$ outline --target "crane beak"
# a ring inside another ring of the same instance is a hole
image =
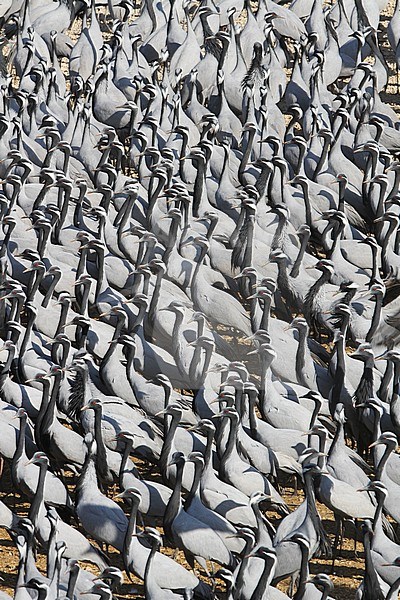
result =
[[[370,444],[369,447],[370,448],[375,447],[381,444],[381,441],[380,443],[377,439],[376,441]]]
[[[332,296],[334,297],[342,293],[345,293],[341,290],[338,290],[334,292]]]
[[[165,409],[163,410],[162,410],[158,412],[154,415],[155,417],[163,415],[167,414],[166,413],[166,409]]]
[[[122,492],[112,497],[112,500],[120,499],[124,497],[124,492]]]
[[[195,425],[193,425],[189,427],[185,430],[190,431],[199,431],[198,427]]]
[[[94,320],[98,320],[111,314],[111,311],[107,311],[102,313],[96,317],[94,317]]]
[[[209,404],[214,404],[219,402],[224,401],[224,398],[217,397],[217,398],[209,402]]]

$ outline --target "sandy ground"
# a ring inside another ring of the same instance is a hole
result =
[[[336,563],[335,572],[332,577],[335,585],[333,597],[339,600],[349,600],[354,598],[355,590],[362,580],[364,563],[362,543],[357,542],[357,556],[355,556],[353,546],[354,529],[349,525],[346,529],[342,553]],[[382,95],[383,99],[400,112],[399,81],[399,75],[395,66],[393,54],[387,40],[386,29],[390,17],[393,13],[395,0],[390,0],[387,7],[382,16],[379,35],[380,43],[390,70],[389,83]],[[13,594],[17,577],[18,559],[18,553],[6,530],[0,528],[0,590]],[[15,497],[8,494],[11,487],[7,464],[0,482],[0,499],[21,516],[26,515],[30,505],[16,493]],[[134,577],[132,582],[127,579],[115,596],[117,598],[144,598],[142,582]],[[326,529],[333,539],[334,531],[333,515],[324,505],[318,505]],[[283,495],[291,510],[297,507],[304,497],[301,489],[296,496],[289,487]],[[331,562],[323,559],[312,559],[311,564],[311,573],[321,572],[331,573]],[[110,557],[112,564],[123,569],[122,562],[118,552],[111,550]],[[39,551],[37,561],[37,565],[44,574],[46,570],[46,556]],[[73,39],[78,37],[80,30],[81,24],[78,20],[70,33]],[[146,466],[137,461],[138,466],[144,476],[148,476]],[[224,598],[222,581],[218,581],[219,598]],[[174,552],[172,548],[163,548],[163,552],[171,556]],[[283,591],[287,591],[288,581],[278,585]],[[96,573],[96,568],[85,563],[84,567]],[[67,61],[63,59],[62,64],[63,70],[67,73]],[[185,564],[184,556],[180,552],[177,559]],[[110,490],[110,496],[114,495],[117,490]],[[153,471],[151,477],[158,477]],[[75,488],[71,484],[71,491]]]

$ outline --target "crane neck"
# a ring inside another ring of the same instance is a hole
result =
[[[385,236],[383,240],[381,252],[381,260],[383,273],[386,278],[391,272],[391,267],[389,255],[389,245],[392,240],[393,234],[397,229],[398,224],[396,219],[391,219]]]
[[[34,431],[34,435],[36,444],[40,447],[40,433],[42,425],[42,422],[46,413],[49,404],[50,390],[50,381],[47,379],[42,379],[41,381],[43,388],[42,399],[39,411],[36,419]]]
[[[230,428],[227,442],[225,450],[221,458],[220,463],[220,468],[223,472],[227,464],[230,460],[235,458],[236,454],[238,457],[237,448],[237,438],[238,434],[239,420],[237,415],[232,415],[226,418],[229,418]]]
[[[238,243],[240,230],[241,231],[245,221],[246,213],[244,206],[242,206],[234,229],[230,237],[230,246],[233,247]]]
[[[305,369],[308,356],[307,355],[308,346],[307,345],[308,331],[308,327],[306,328],[302,328],[298,330],[298,343],[295,361],[296,375],[299,383],[304,386],[308,388],[309,383],[307,379]]]
[[[205,354],[204,359],[203,366],[202,366],[198,381],[198,386],[200,387],[204,385],[208,370],[209,369],[214,350],[214,347],[210,345],[207,345],[204,349]]]
[[[262,513],[260,507],[258,503],[252,503],[251,506],[257,523],[256,538],[256,545],[262,545],[265,540],[265,544],[272,547],[273,545],[272,539],[270,533],[271,531],[274,536],[276,532],[272,525],[268,520]]]
[[[178,514],[182,509],[181,491],[182,485],[183,472],[185,464],[184,459],[176,465],[176,478],[174,487],[166,508],[164,516],[164,531],[172,543],[174,536],[172,530],[173,523]]]
[[[208,207],[208,202],[206,196],[205,188],[206,166],[206,159],[202,157],[197,159],[197,171],[193,191],[192,211],[192,215],[194,218],[198,218],[201,212],[203,213],[207,211]]]
[[[108,283],[105,270],[105,255],[104,248],[96,248],[97,262],[97,281],[95,293],[96,302],[100,295],[105,292],[108,287]]]
[[[378,397],[384,402],[389,403],[390,398],[390,394],[389,389],[392,381],[393,375],[393,361],[387,361],[386,367],[378,392]],[[380,436],[380,431],[379,434],[373,439],[378,439]]]
[[[213,442],[214,436],[214,430],[207,430],[206,441],[206,445],[204,453],[204,468],[202,472],[202,481],[206,480],[206,476],[213,472],[212,461]]]
[[[47,245],[51,232],[51,224],[47,222],[42,224],[41,224],[39,229],[40,233],[37,246],[37,251],[41,259],[45,256],[46,249]]]
[[[13,466],[16,466],[17,462],[24,456],[26,456],[25,447],[25,438],[27,422],[27,417],[28,416],[24,415],[20,417],[20,424],[18,436],[18,441],[15,453],[14,454],[12,464],[13,462]]]
[[[165,173],[158,171],[157,174],[152,174],[150,181],[149,188],[149,197],[147,213],[147,229],[151,231],[152,227],[152,217],[155,206],[163,188],[167,181],[167,177]],[[158,179],[158,183],[153,191],[153,182],[155,177],[159,178]]]
[[[55,289],[57,285],[60,280],[62,275],[61,271],[55,271],[57,272],[53,273],[53,278],[43,299],[41,304],[43,308],[47,308],[53,295]]]
[[[246,233],[247,233],[245,242],[246,242],[245,250],[243,259],[241,267],[242,269],[251,266],[253,261],[253,248],[255,228],[255,215],[249,215],[246,221],[247,230]]]
[[[226,417],[218,421],[218,426],[215,433],[215,439],[216,451],[220,462],[226,449],[226,441],[229,436],[230,426],[230,420]],[[220,410],[222,407],[221,401],[224,405],[224,408],[228,406],[232,407],[233,403],[231,398],[224,400],[219,401]]]
[[[400,423],[400,394],[399,396],[400,388],[400,364],[398,361],[394,361],[393,374],[393,386],[392,395],[390,401],[390,415],[393,423],[396,428],[396,430]]]
[[[301,265],[302,265],[304,257],[307,247],[310,236],[308,232],[307,234],[302,236],[301,243],[299,251],[292,268],[290,274],[291,278],[297,278],[299,274]]]
[[[101,484],[110,477],[107,459],[107,453],[102,434],[102,429],[101,425],[102,421],[102,410],[101,406],[96,406],[94,413],[94,435],[96,443],[95,465],[96,473],[96,479],[101,481]]]
[[[39,208],[43,202],[44,201],[49,189],[50,189],[51,185],[49,182],[48,178],[46,178],[45,182],[42,187],[34,202],[33,203],[31,212],[33,212]]]
[[[88,249],[83,247],[82,246],[79,250],[79,259],[77,268],[76,273],[76,279],[79,279],[80,276],[84,274],[85,270],[86,262],[87,261]]]
[[[270,315],[272,300],[272,295],[268,295],[268,296],[262,298],[262,309],[261,320],[260,324],[258,328],[263,330],[267,332],[269,331],[269,327]]]
[[[373,368],[374,368],[373,362],[373,358],[367,358],[364,363],[363,375],[358,386],[354,394],[355,405],[363,403],[373,396],[374,382]]]
[[[168,465],[170,461],[174,439],[178,425],[180,420],[180,416],[175,414],[171,415],[171,420],[168,427],[168,417],[167,413],[164,417],[164,428],[167,428],[167,435],[164,436],[164,440],[160,456],[160,466],[163,477],[167,480],[169,479],[168,474]]]
[[[129,194],[126,200],[118,212],[113,225],[117,227],[117,241],[119,250],[126,256],[123,249],[122,238],[124,232],[127,231],[126,229],[128,222],[131,217],[133,208],[136,200],[136,195]],[[110,193],[110,202],[111,200],[111,191]]]
[[[385,450],[379,461],[378,465],[376,468],[375,479],[377,480],[381,480],[384,473],[384,471],[387,462],[394,449],[391,445],[387,444],[385,448]]]
[[[47,566],[46,575],[50,582],[50,587],[52,587],[56,581],[56,571],[57,555],[56,551],[57,535],[57,526],[52,519],[50,522],[50,531],[48,544],[47,561]]]
[[[260,354],[261,378],[260,376],[260,389],[259,393],[260,401],[260,408],[262,415],[265,420],[269,420],[266,417],[268,412],[269,400],[269,387],[270,383],[269,379],[269,370],[273,360],[273,357],[262,352]]]
[[[383,294],[376,295],[374,311],[370,327],[366,336],[366,342],[372,342],[375,333],[380,323],[381,319],[383,304]]]
[[[313,477],[311,472],[306,472],[304,475],[305,489],[307,508],[307,514],[311,520],[318,538],[320,551],[322,555],[329,554],[330,556],[331,548],[330,542],[325,531],[317,509],[315,494],[312,477]]]
[[[21,321],[21,312],[23,308],[25,298],[21,295],[11,299],[11,305],[10,310],[8,316],[8,321],[17,321],[19,324]],[[4,314],[5,312],[5,305],[4,307]],[[5,282],[3,279],[2,283]],[[5,320],[5,313],[4,318]]]
[[[273,175],[273,171],[270,164],[262,164],[261,171],[255,183],[255,186],[258,192],[260,198],[259,202],[264,201],[269,206],[269,199],[270,187],[272,180]]]
[[[334,262],[338,258],[340,261],[341,254],[340,245],[340,241],[342,237],[344,230],[344,224],[341,222],[337,222],[333,230],[334,232],[333,238],[333,242],[330,250],[326,256]]]
[[[8,351],[8,355],[6,360],[4,364],[0,369],[0,391],[4,389],[3,388],[8,377],[10,372],[11,366],[15,357],[16,349],[15,345],[13,345]]]
[[[168,234],[168,239],[165,250],[163,256],[163,261],[167,268],[169,263],[172,252],[174,248],[177,244],[178,238],[178,234],[181,218],[172,218]]]
[[[346,180],[344,179],[339,179],[338,194],[339,198],[338,205],[338,211],[344,212],[345,210],[345,195],[347,184]]]
[[[264,565],[262,574],[260,579],[252,595],[250,600],[259,600],[261,597],[267,600],[271,597],[269,591],[269,587],[272,581],[273,576],[275,569],[277,558],[268,557],[264,559]]]
[[[146,600],[148,599],[155,598],[158,591],[155,580],[154,576],[152,577],[153,562],[156,554],[160,547],[159,543],[156,541],[152,541],[151,546],[150,552],[148,556],[145,568],[144,576],[145,596]],[[172,12],[172,6],[171,9]]]
[[[386,597],[386,600],[397,600],[400,587],[400,577],[398,577],[393,583],[390,587],[389,591]]]
[[[51,393],[47,408],[40,424],[39,434],[42,439],[44,434],[50,433],[52,427],[56,419],[56,403],[58,396],[61,383],[62,372],[57,372],[55,376]]]
[[[129,438],[125,441],[125,445],[121,460],[119,472],[119,486],[122,490],[124,488],[123,483],[123,477],[125,473],[131,470],[127,468],[129,459],[133,446],[133,440]]]
[[[236,597],[240,599],[242,592],[245,579],[245,575],[250,558],[249,555],[253,548],[253,538],[249,537],[246,540],[245,547],[242,554],[242,559],[240,563],[239,569],[236,576],[235,585]]]
[[[344,425],[341,419],[340,418],[337,422],[336,432],[335,433],[334,438],[328,451],[328,463],[330,458],[338,449],[339,445],[343,446],[344,440]]]
[[[193,389],[198,389],[201,385],[199,382],[201,378],[201,366],[200,364],[202,351],[202,347],[200,343],[197,343],[189,366],[189,379],[192,383]]]
[[[138,406],[141,406],[137,399],[137,387],[135,383],[135,379],[133,374],[136,372],[134,367],[135,351],[135,347],[128,345],[124,351],[126,358],[126,375],[134,396],[135,401]],[[165,431],[164,434],[165,436]]]
[[[181,340],[183,339],[183,325],[184,315],[179,309],[174,313],[175,319],[172,334],[172,354],[180,371],[184,373],[186,372],[185,366],[183,363],[183,357],[182,355],[183,351],[182,344]]]
[[[28,302],[33,301],[34,298],[39,288],[44,276],[46,270],[44,265],[34,271],[34,277],[32,282],[28,293],[27,294],[26,301]]]
[[[95,457],[92,453],[91,449],[88,449],[81,473],[78,479],[75,492],[76,502],[76,507],[80,502],[86,488],[90,488],[92,491],[97,490],[98,492],[98,484],[95,463]]]
[[[376,496],[377,502],[373,523],[373,531],[376,532],[376,528],[382,526],[382,516],[383,508],[385,500],[385,494],[380,492],[376,492]]]
[[[195,497],[199,498],[199,491],[200,481],[202,476],[203,464],[199,461],[194,462],[194,475],[192,485],[188,495],[185,502],[185,510],[187,511],[190,507]]]
[[[17,579],[15,589],[16,590],[15,597],[18,600],[18,590],[25,584],[26,576],[27,547],[27,543],[25,537],[23,542],[16,539],[19,555],[19,561],[18,566]]]
[[[88,333],[90,328],[90,324],[89,322],[87,323],[83,323],[78,325],[76,329],[75,338],[75,342],[78,350],[82,349],[86,349],[86,345]],[[87,315],[87,311],[85,311],[86,313]]]
[[[294,596],[293,595],[293,600],[301,600],[305,597],[306,591],[307,580],[309,576],[309,569],[308,565],[309,557],[309,551],[307,547],[304,543],[298,542],[300,548],[301,554],[301,563],[299,580],[298,587]]]
[[[0,258],[2,258],[6,257],[7,251],[9,247],[9,243],[15,226],[14,224],[9,224],[7,228],[7,231],[2,242],[0,250]],[[4,215],[4,213],[1,218],[2,219]],[[9,211],[7,212],[10,212],[10,208]]]
[[[366,597],[370,597],[379,600],[385,600],[385,597],[382,592],[371,554],[371,534],[369,530],[367,530],[363,538],[365,553],[365,570],[363,584],[364,582],[364,593]]]
[[[89,301],[89,296],[92,284],[92,280],[86,280],[80,285],[75,286],[76,291],[75,295],[77,304],[77,313],[83,316],[88,316],[89,309],[88,305]],[[79,290],[83,287],[83,291]]]
[[[321,275],[319,279],[313,284],[306,296],[305,303],[306,310],[308,310],[308,304],[311,304],[311,311],[314,312],[317,302],[318,298],[324,285],[328,284],[330,277],[330,273],[328,270],[324,270]]]
[[[319,160],[316,166],[315,170],[313,174],[312,181],[316,181],[318,176],[322,170],[326,162],[328,155],[330,143],[330,139],[328,137],[324,137],[323,145],[321,155]]]
[[[271,251],[279,249],[282,250],[284,246],[286,238],[287,233],[288,223],[287,219],[282,215],[278,213],[278,224],[274,233],[273,239],[271,243]]]
[[[248,404],[249,420],[249,424],[251,433],[255,436],[257,435],[257,417],[255,407],[256,409],[256,394],[249,393],[248,396]]]
[[[76,588],[77,581],[79,573],[79,566],[75,565],[71,567],[69,571],[69,575],[67,587],[66,598],[68,600],[73,600],[75,596],[74,592]]]
[[[126,532],[123,545],[123,549],[122,554],[125,568],[128,574],[131,570],[130,565],[131,560],[131,556],[134,552],[134,544],[135,536],[137,528],[137,517],[139,505],[139,501],[135,496],[131,502],[131,509]]]
[[[288,274],[287,263],[287,259],[279,259],[277,263],[278,269],[278,278],[277,282],[278,284],[278,288],[282,290],[292,291],[292,287],[289,280]]]
[[[387,197],[387,201],[393,198],[398,192],[400,185],[400,169],[397,165],[394,170],[395,174],[395,176],[392,188]]]
[[[246,181],[244,175],[251,153],[256,132],[256,128],[251,128],[244,133],[242,146],[243,151],[242,156],[239,167],[238,173],[238,177],[241,185],[246,186]],[[244,142],[244,149],[243,147]]]
[[[126,323],[126,317],[125,313],[123,314],[117,314],[117,323],[114,330],[113,335],[108,348],[101,362],[100,369],[100,377],[102,376],[102,372],[105,376],[105,369],[109,364],[112,357],[115,354],[118,343],[119,338]]]
[[[33,524],[36,530],[38,526],[38,520],[40,513],[41,509],[44,505],[43,501],[44,497],[44,487],[46,478],[47,470],[47,465],[45,462],[41,462],[39,466],[39,475],[38,482],[35,495],[32,501],[28,516],[30,520]]]

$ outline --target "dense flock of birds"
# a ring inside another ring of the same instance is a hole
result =
[[[22,515],[12,502],[0,502],[0,526],[6,528],[20,556],[14,599],[113,598],[125,576],[142,578],[146,600],[203,598],[325,600],[336,596],[329,574],[309,575],[311,558],[340,556],[344,530],[364,544],[364,575],[355,597],[364,600],[397,599],[400,585],[400,546],[395,527],[400,521],[400,328],[400,126],[397,114],[380,98],[390,74],[376,30],[387,0],[293,0],[292,4],[267,0],[143,0],[139,8],[129,0],[111,0],[100,12],[94,0],[2,0],[0,6],[3,58],[0,76],[0,451],[6,492],[20,494],[28,508]],[[400,5],[398,1],[386,34],[400,67]],[[289,485],[304,489],[304,500],[291,513],[281,493]],[[316,499],[334,513],[335,539],[326,534]],[[160,552],[164,544],[184,553],[186,564]],[[37,550],[47,554],[46,573],[38,569]],[[291,584],[287,596],[275,586],[286,579]],[[83,567],[86,560],[98,566],[98,577]]]

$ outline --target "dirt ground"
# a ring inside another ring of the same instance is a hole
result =
[[[341,556],[336,560],[335,573],[331,576],[336,587],[333,597],[339,600],[351,600],[354,596],[354,591],[362,581],[363,573],[363,548],[361,542],[357,543],[358,558],[354,556],[353,528],[349,525],[346,530]],[[18,564],[18,554],[8,532],[0,527],[0,575],[1,581],[0,590],[13,594],[16,585]],[[28,516],[29,504],[18,494],[10,495],[11,484],[8,467],[6,464],[0,487],[0,499],[20,516]],[[133,598],[142,600],[144,596],[143,583],[137,578],[133,577],[131,582],[125,576],[125,581],[114,598]],[[305,499],[302,489],[295,495],[289,486],[283,490],[283,496],[290,509],[293,510]],[[324,505],[318,504],[319,511],[324,523],[324,527],[333,540],[334,534],[334,524],[332,514]],[[312,559],[311,564],[311,574],[326,572],[331,575],[331,561],[323,559]],[[118,552],[111,548],[109,556],[112,565],[117,566],[123,571],[123,565],[121,557]],[[36,563],[41,573],[46,574],[46,555],[39,550]],[[223,581],[217,580],[218,597],[222,600],[225,598]],[[98,568],[88,563],[81,563],[82,567],[98,575]],[[137,466],[145,478],[150,478],[148,471],[138,459]],[[179,552],[176,560],[188,568],[183,553]],[[286,592],[289,585],[289,579],[279,584],[279,589]],[[174,549],[165,546],[161,551],[171,557],[174,553]],[[267,514],[275,526],[279,523],[272,512]],[[70,473],[70,491],[74,489],[73,478]],[[109,496],[113,497],[119,491],[110,489]],[[160,475],[152,471],[152,479],[159,479]],[[157,522],[157,527],[162,532],[161,522]],[[200,576],[207,582],[205,574],[200,572]],[[145,520],[145,524],[155,526],[154,521],[150,523]]]
[[[338,600],[350,600],[354,598],[355,591],[362,580],[364,563],[362,543],[357,542],[357,556],[355,556],[353,545],[354,528],[348,524],[345,532],[342,553],[336,562],[335,573],[331,576],[336,587],[332,596]],[[400,113],[399,80],[399,74],[395,66],[393,54],[389,46],[386,35],[386,27],[394,9],[395,0],[391,0],[382,15],[379,36],[381,47],[390,69],[389,82],[381,97]],[[13,594],[17,577],[18,555],[15,546],[6,530],[0,528],[0,590]],[[26,515],[29,508],[29,503],[18,495],[10,495],[11,484],[7,465],[5,465],[4,473],[0,481],[0,499],[21,516]],[[142,582],[134,577],[132,582],[126,579],[115,597],[144,599]],[[334,531],[333,515],[325,506],[319,505],[319,509],[326,529],[333,539]],[[331,561],[320,559],[312,559],[311,564],[311,573],[323,572],[331,574]],[[290,488],[282,494],[291,509],[295,509],[304,498],[301,489],[296,496]],[[112,564],[119,567],[123,570],[122,562],[118,552],[111,550],[110,557]],[[37,559],[38,568],[45,574],[46,568],[46,556],[39,551]],[[80,25],[78,21],[71,32],[71,38],[76,38],[79,34]],[[218,581],[219,598],[224,598],[222,581]],[[278,585],[283,591],[287,591],[288,581]],[[174,553],[172,548],[163,548],[163,552],[170,555]],[[139,469],[146,475],[146,468],[137,460]],[[89,564],[81,565],[96,573],[96,568]],[[183,555],[179,552],[178,561],[185,563]],[[63,69],[67,70],[67,61],[63,59]],[[110,496],[115,495],[111,489]]]

